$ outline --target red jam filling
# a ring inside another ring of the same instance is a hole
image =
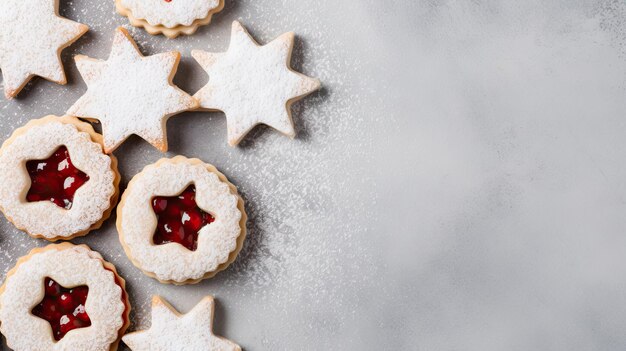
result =
[[[25,199],[29,202],[46,201],[50,201],[62,208],[69,210],[72,206],[75,192],[85,183],[89,180],[89,176],[75,167],[72,163],[68,150],[65,146],[60,146],[48,159],[42,160],[31,160],[26,163],[27,170],[31,179],[31,186]]]
[[[152,201],[152,207],[158,219],[157,229],[153,238],[153,242],[157,245],[172,243],[177,243],[192,251],[196,250],[199,231],[205,226],[215,221],[213,216],[198,207],[195,200],[196,190],[194,185],[191,185],[179,195],[174,197],[155,197]]]
[[[85,309],[85,305],[89,290],[87,286],[80,286],[69,289],[63,287],[50,278],[45,278],[45,294],[43,300],[36,306],[32,309],[32,314],[49,322],[52,329],[55,340],[59,341],[71,330],[80,328],[89,327],[91,323],[90,319]]]

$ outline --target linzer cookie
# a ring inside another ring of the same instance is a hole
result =
[[[155,295],[152,300],[152,324],[150,329],[131,333],[124,336],[122,340],[133,351],[169,351],[174,350],[197,351],[241,351],[241,347],[232,341],[213,335],[213,320],[215,303],[213,297],[208,296],[203,299],[187,314],[182,315],[163,299]]]
[[[154,35],[158,34],[162,34],[170,38],[175,38],[181,34],[190,35],[194,33],[201,26],[210,24],[213,14],[221,11],[224,6],[224,0],[115,0],[117,12],[129,18],[131,24],[136,27],[142,27],[149,33]]]
[[[31,121],[23,127],[16,130],[0,149],[0,209],[12,223],[32,236],[52,241],[69,239],[86,234],[90,231],[98,228],[109,216],[117,201],[120,176],[118,172],[116,158],[103,153],[102,137],[94,131],[90,124],[68,116],[62,117],[48,116],[41,119]]]
[[[2,71],[5,97],[14,98],[34,76],[39,76],[56,83],[63,84],[67,82],[60,56],[62,50],[70,45],[88,30],[87,26],[58,16],[58,0],[2,0],[0,4],[0,67]]]
[[[291,56],[294,42],[294,33],[286,33],[265,46],[259,46],[240,23],[235,21],[232,27],[232,35],[229,50],[224,53],[211,53],[194,49],[192,55],[209,75],[209,83],[193,96],[199,100],[201,109],[223,111],[227,117],[228,141],[231,146],[237,145],[252,128],[259,124],[265,124],[292,138],[296,135],[291,116],[291,104],[321,87],[319,81],[294,71],[290,67]]]
[[[163,152],[167,151],[166,121],[170,117],[181,112],[194,109],[199,105],[197,101],[172,83],[180,60],[180,52],[168,52],[145,57],[141,54],[133,40],[125,29],[120,27],[116,30],[110,55],[107,61],[97,60],[80,55],[75,58],[79,70],[88,87],[87,92],[68,110],[67,114],[91,120],[98,120],[102,124],[105,152],[111,153],[132,134],[136,134]]]
[[[118,207],[117,218],[117,226],[121,243],[132,262],[146,274],[164,283],[170,283],[179,285],[196,283],[203,279],[210,278],[230,265],[238,255],[246,235],[246,215],[243,202],[236,189],[216,168],[199,160],[178,156],[172,159],[163,159],[152,165],[148,166],[131,180]]]
[[[116,350],[120,339],[129,325],[130,306],[125,288],[125,281],[118,275],[114,266],[104,260],[100,254],[83,245],[78,246],[68,243],[34,249],[26,256],[19,259],[16,266],[8,272],[6,280],[0,289],[0,317],[2,334],[6,337],[7,345],[14,351],[53,351],[57,350],[112,351]]]

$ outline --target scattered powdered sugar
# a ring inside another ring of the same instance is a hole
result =
[[[379,187],[373,174],[384,171],[372,168],[373,135],[390,124],[380,122],[393,117],[384,113],[386,81],[376,80],[367,72],[376,71],[368,55],[357,55],[345,46],[356,29],[350,27],[350,18],[339,20],[330,5],[299,5],[295,2],[242,0],[226,2],[226,9],[216,16],[211,26],[200,29],[195,35],[174,40],[148,35],[143,29],[129,28],[142,51],[147,55],[179,49],[183,56],[175,83],[189,93],[195,93],[208,82],[207,76],[189,54],[194,49],[216,52],[227,52],[232,21],[239,18],[259,43],[266,44],[286,32],[294,31],[296,35],[292,65],[295,70],[320,79],[323,83],[322,90],[293,105],[296,139],[291,140],[265,127],[256,127],[236,149],[226,145],[227,128],[224,113],[189,112],[173,118],[168,122],[171,156],[178,154],[199,158],[218,167],[235,184],[246,203],[249,232],[239,257],[228,269],[197,285],[180,287],[162,284],[146,276],[133,266],[119,244],[113,220],[108,221],[99,232],[77,240],[91,245],[117,266],[127,282],[133,308],[133,331],[150,327],[151,295],[162,295],[184,314],[206,295],[216,295],[216,334],[235,340],[246,349],[336,349],[332,342],[341,336],[356,337],[356,328],[365,317],[362,311],[378,304],[367,297],[384,289],[380,282],[381,263],[372,259],[377,255],[368,243],[384,234],[371,231],[371,224],[377,217],[376,191]],[[0,105],[5,114],[0,121],[0,130],[4,134],[25,121],[28,115],[41,115],[41,111],[64,111],[85,89],[74,68],[71,73],[74,83],[68,90],[40,84],[30,89],[25,101],[17,105]],[[90,24],[93,36],[74,50],[92,57],[106,57],[115,28],[128,20],[114,13],[114,2],[85,3],[74,2],[64,10],[74,15],[69,17]],[[145,166],[163,157],[160,153],[134,138],[122,146],[117,153],[123,178],[126,183]],[[0,225],[0,261],[4,270],[11,268],[19,254],[40,243],[20,234],[5,220]],[[372,40],[369,36],[354,35],[351,40]],[[345,20],[345,26],[335,26]]]
[[[170,28],[180,25],[189,26],[195,21],[207,17],[213,11],[220,6],[220,0],[178,0],[172,1],[156,0],[119,0],[121,5],[130,11],[131,15],[135,18],[147,21],[150,25],[155,26],[161,25]]]
[[[228,175],[233,175],[235,182],[246,199],[251,228],[240,258],[214,286],[224,296],[236,295],[231,302],[243,311],[237,316],[232,316],[232,307],[224,308],[227,319],[237,324],[237,317],[246,319],[241,324],[253,329],[256,322],[269,320],[271,324],[263,326],[261,344],[250,344],[262,349],[314,348],[319,349],[333,349],[332,340],[339,335],[353,332],[362,319],[361,306],[376,303],[362,297],[383,289],[379,285],[380,262],[374,262],[366,244],[368,237],[377,235],[369,230],[369,224],[376,216],[376,188],[372,174],[378,170],[368,169],[368,161],[372,150],[371,135],[378,131],[365,128],[378,123],[367,119],[374,113],[364,108],[373,104],[366,99],[382,99],[383,81],[372,86],[362,67],[366,57],[344,62],[341,57],[349,56],[329,32],[319,28],[304,31],[299,21],[304,20],[323,26],[323,21],[316,21],[314,13],[288,13],[273,6],[272,11],[277,11],[273,19],[258,20],[258,11],[267,16],[269,10],[261,10],[262,4],[248,4],[241,9],[251,13],[243,21],[260,43],[266,43],[285,30],[295,30],[297,39],[292,63],[295,69],[318,77],[324,83],[321,92],[306,98],[294,106],[297,136],[294,142],[264,128],[256,128],[243,142],[240,149],[229,152],[223,166]],[[234,326],[229,335],[238,336]],[[376,90],[376,95],[370,93],[367,89]],[[224,134],[221,129],[216,137]]]

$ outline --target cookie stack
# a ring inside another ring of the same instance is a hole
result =
[[[177,156],[149,165],[132,179],[118,204],[121,178],[113,152],[133,133],[163,152],[167,151],[166,119],[182,112],[194,110],[223,111],[227,119],[229,145],[236,146],[257,124],[265,124],[292,138],[295,134],[290,109],[292,103],[320,88],[320,81],[291,70],[290,63],[295,34],[288,33],[261,47],[238,21],[233,22],[229,51],[217,54],[195,49],[191,54],[209,75],[209,83],[193,96],[172,84],[181,56],[177,51],[144,56],[125,28],[115,29],[111,53],[106,61],[79,55],[74,60],[89,89],[62,117],[50,116],[32,120],[14,132],[0,149],[0,209],[11,223],[33,237],[51,241],[70,240],[100,228],[117,205],[117,227],[121,244],[132,263],[145,274],[165,284],[189,285],[214,276],[235,261],[246,236],[246,212],[236,187],[215,167],[200,160]],[[153,298],[153,317],[151,329],[124,335],[129,325],[130,305],[125,283],[112,264],[86,246],[66,242],[32,250],[8,274],[0,290],[0,330],[13,350],[116,350],[121,339],[133,350],[241,350],[237,344],[212,334],[213,297],[207,297],[183,317],[158,295]],[[58,16],[58,0],[6,0],[0,4],[0,64],[6,98],[15,98],[31,78],[38,76],[60,84],[67,83],[59,53],[85,33],[89,27]],[[194,33],[224,7],[224,0],[114,0],[118,12],[129,19],[132,25],[171,38]],[[102,134],[96,133],[89,121],[102,124]]]

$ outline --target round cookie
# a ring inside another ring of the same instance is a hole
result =
[[[0,209],[11,222],[18,228],[37,238],[42,238],[50,241],[67,240],[84,235],[97,228],[109,217],[118,198],[120,177],[116,157],[107,155],[103,152],[102,137],[93,130],[92,126],[73,117],[48,116],[27,123],[24,127],[17,129],[9,139],[0,147],[0,178],[4,179],[0,184]]]
[[[181,156],[170,159],[162,159],[155,164],[148,166],[131,180],[119,204],[117,212],[117,226],[121,243],[132,262],[146,274],[164,283],[170,283],[178,285],[195,283],[210,277],[227,268],[236,258],[243,244],[246,234],[246,215],[243,202],[236,189],[216,168],[197,159],[189,159]]]
[[[116,350],[120,339],[129,325],[130,306],[125,288],[125,280],[118,275],[114,266],[103,260],[102,256],[85,245],[78,246],[68,243],[64,243],[35,249],[26,256],[19,259],[15,267],[8,272],[6,280],[0,289],[0,312],[1,330],[10,348],[17,351],[54,351],[59,350],[112,351]]]
[[[220,12],[224,7],[224,0],[115,0],[116,6],[118,13],[129,18],[131,24],[136,27],[142,27],[149,33],[153,35],[162,34],[169,38],[175,38],[182,34],[189,35],[195,33],[200,26],[208,25],[212,18],[213,14]]]

